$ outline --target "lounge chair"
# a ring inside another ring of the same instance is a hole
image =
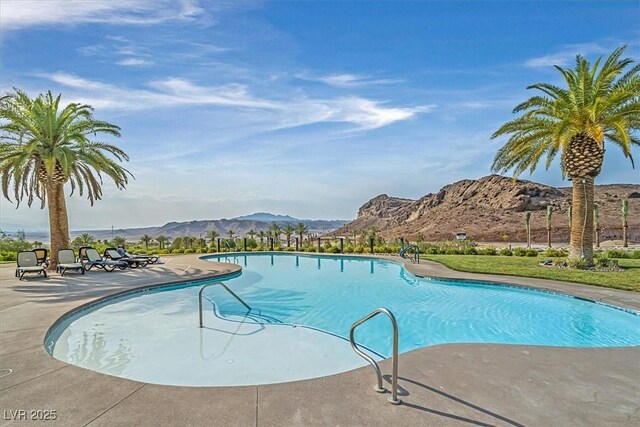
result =
[[[21,281],[26,273],[32,273],[43,274],[46,279],[47,275],[46,270],[44,265],[39,265],[37,256],[34,251],[20,251],[17,255],[17,266],[15,275]]]
[[[107,248],[104,252],[104,257],[111,260],[116,261],[122,261],[127,263],[131,268],[144,267],[149,263],[148,259],[144,258],[128,257],[122,255],[114,248]]]
[[[122,261],[104,260],[95,248],[89,247],[81,247],[79,250],[79,258],[85,270],[90,270],[94,267],[103,269],[108,272],[112,272],[116,267],[122,270],[128,267],[128,263]]]
[[[154,264],[158,262],[160,257],[158,256],[151,255],[145,254],[131,254],[125,250],[124,254],[126,257],[133,258],[146,258],[149,264]]]
[[[55,271],[59,272],[62,277],[67,270],[73,270],[80,271],[83,275],[85,272],[84,266],[80,262],[76,262],[74,251],[71,249],[62,249],[58,251],[58,263]]]
[[[48,267],[49,262],[48,255],[48,250],[45,248],[37,248],[32,251],[36,253],[37,261],[38,265],[43,265],[45,268]]]

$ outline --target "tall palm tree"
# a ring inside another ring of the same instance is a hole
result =
[[[627,200],[626,198],[622,200],[622,216],[621,216],[623,228],[623,247],[627,248],[628,246],[628,215],[629,209],[628,198]]]
[[[76,188],[81,196],[85,191],[91,204],[102,198],[102,177],[106,175],[112,179],[118,189],[124,189],[131,174],[117,163],[129,160],[127,154],[115,145],[90,140],[92,136],[103,134],[120,137],[120,130],[118,126],[93,118],[93,110],[90,106],[72,103],[61,109],[60,102],[61,96],[55,97],[49,92],[32,99],[24,92],[15,88],[15,92],[0,97],[0,171],[3,195],[11,202],[10,191],[18,204],[24,199],[30,207],[35,198],[41,200],[41,208],[48,207],[51,244],[51,256],[50,269],[56,269],[58,250],[68,246],[69,238],[68,216],[64,191],[65,184],[69,183],[72,195]]]
[[[256,236],[256,231],[254,229],[250,229],[247,233],[247,234],[251,240],[254,240],[255,234]]]
[[[551,237],[552,215],[553,209],[551,205],[547,205],[546,210],[546,216],[547,238],[547,244],[548,248],[551,248]]]
[[[295,226],[295,231],[299,236],[300,239],[299,244],[302,245],[303,243],[303,236],[309,232],[308,226],[305,223],[301,222]]]
[[[257,234],[260,239],[260,242],[261,248],[264,244],[264,239],[266,236],[266,234],[264,230],[260,230]]]
[[[287,242],[287,247],[290,247],[291,237],[295,230],[293,226],[291,224],[287,224],[282,230],[282,231],[286,238]]]
[[[595,238],[595,245],[598,249],[600,246],[600,223],[599,206],[596,204],[594,204],[594,211],[593,216],[594,220]]]
[[[601,172],[606,142],[619,147],[624,155],[633,162],[631,148],[640,143],[636,133],[640,127],[640,66],[636,65],[625,72],[625,68],[635,61],[628,58],[620,59],[626,47],[617,48],[601,65],[602,57],[592,64],[581,56],[577,55],[575,70],[556,67],[566,82],[567,89],[545,83],[538,83],[528,87],[542,92],[515,107],[514,113],[524,113],[519,117],[506,123],[493,134],[492,139],[504,135],[510,135],[506,144],[497,152],[492,167],[493,171],[502,172],[513,171],[514,178],[526,171],[533,172],[542,159],[546,156],[546,168],[550,167],[557,154],[561,152],[561,166],[563,177],[568,176],[573,186],[572,202],[573,210],[571,225],[569,256],[573,258],[583,258],[587,264],[593,264],[593,225],[594,179]]]
[[[145,246],[145,250],[148,250],[149,243],[154,239],[150,236],[145,234],[145,235],[142,236],[141,241]]]
[[[165,244],[168,242],[168,238],[166,236],[162,235],[159,236],[154,239],[159,243],[159,249],[161,250],[165,248]]]
[[[272,222],[270,226],[270,231],[271,231],[276,243],[279,244],[281,233],[282,235],[282,230],[280,226],[276,222]]]
[[[96,238],[92,235],[88,233],[82,233],[74,238],[72,242],[72,247],[75,249],[79,249],[80,247],[87,246],[92,246],[96,244]]]
[[[527,248],[531,248],[531,223],[530,225],[531,219],[531,213],[532,212],[529,211],[525,212],[525,223],[527,238]]]

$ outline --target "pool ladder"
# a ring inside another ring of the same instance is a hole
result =
[[[370,356],[358,348],[354,336],[356,328],[381,313],[386,315],[391,321],[393,328],[393,343],[392,376],[392,388],[391,390],[392,396],[388,399],[391,404],[398,405],[402,402],[397,396],[398,384],[398,326],[394,315],[387,308],[378,308],[353,324],[350,329],[350,334],[349,339],[352,347],[355,352],[371,364],[377,376],[377,384],[374,388],[375,392],[384,393],[387,391],[383,386],[382,375],[378,363]]]
[[[222,282],[216,282],[212,283],[206,284],[200,288],[199,293],[199,325],[201,329],[203,326],[203,307],[202,309],[203,292],[206,288],[217,285],[221,286],[226,290],[237,300],[243,305],[249,310],[249,311],[253,309],[247,304],[236,294]]]

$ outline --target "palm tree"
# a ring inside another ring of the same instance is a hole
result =
[[[626,198],[622,200],[622,216],[621,216],[623,228],[623,247],[626,248],[628,247],[628,213],[629,209],[628,198],[627,200]]]
[[[541,82],[528,87],[542,92],[515,107],[514,113],[524,112],[521,116],[504,124],[491,137],[510,135],[506,144],[497,152],[492,167],[493,171],[502,172],[513,170],[514,178],[526,171],[533,172],[544,156],[548,168],[557,154],[561,152],[561,167],[563,177],[568,176],[573,186],[572,202],[573,210],[570,238],[569,256],[573,258],[583,258],[588,265],[593,264],[593,228],[594,180],[601,170],[606,142],[618,146],[624,155],[633,162],[631,151],[632,145],[640,145],[640,141],[635,134],[640,127],[640,67],[636,65],[623,74],[626,67],[635,61],[621,58],[625,46],[615,50],[600,67],[601,57],[592,66],[583,56],[577,55],[575,69],[556,68],[562,75],[567,85],[567,89]]]
[[[64,188],[66,183],[70,183],[71,195],[77,189],[80,195],[86,192],[91,205],[102,197],[102,177],[106,175],[112,179],[118,189],[124,189],[131,174],[116,162],[129,161],[126,153],[114,145],[93,141],[89,137],[103,134],[120,137],[120,127],[104,121],[94,120],[91,106],[72,103],[61,109],[60,104],[61,96],[55,97],[49,92],[34,99],[29,98],[25,92],[15,89],[15,93],[0,97],[0,131],[0,171],[3,195],[10,201],[10,187],[18,204],[25,199],[30,207],[35,198],[41,200],[41,209],[47,204],[49,217],[51,245],[50,269],[56,269],[58,250],[67,247],[69,243],[69,227]]]
[[[309,232],[308,226],[305,223],[301,222],[295,226],[295,231],[299,236],[300,240],[299,244],[302,245],[303,243],[303,236]]]
[[[145,246],[145,250],[148,250],[148,247],[149,243],[154,239],[150,236],[145,234],[145,235],[142,236],[141,241]]]
[[[168,241],[168,239],[166,236],[162,235],[159,236],[154,239],[159,243],[159,248],[160,250],[164,249],[165,245]]]
[[[596,204],[594,204],[594,211],[593,216],[594,220],[595,238],[595,244],[598,249],[600,246],[600,225],[599,206]]]
[[[252,229],[250,229],[247,233],[247,235],[251,238],[249,239],[254,240],[255,234],[256,236],[256,231]]]
[[[282,231],[284,234],[286,238],[287,242],[287,247],[290,247],[291,237],[295,230],[293,226],[291,224],[287,224],[283,229]]]
[[[531,218],[531,213],[532,212],[529,211],[525,212],[525,224],[527,236],[527,248],[531,248],[531,228],[530,224]]]
[[[116,236],[109,242],[109,244],[115,247],[122,246],[124,247],[126,244],[126,238],[121,236]]]
[[[228,230],[227,233],[229,237],[229,239],[233,239],[233,237],[235,234],[236,233],[232,230]]]
[[[282,230],[280,226],[275,222],[272,222],[270,226],[270,230],[272,233],[275,240],[279,245],[280,236],[282,232]]]
[[[546,217],[547,237],[547,243],[549,248],[551,248],[551,225],[552,215],[553,209],[551,205],[547,205],[546,212]]]
[[[260,230],[257,234],[260,239],[260,242],[261,248],[264,244],[264,239],[266,236],[266,234],[264,230]]]
[[[206,234],[206,236],[210,241],[210,245],[213,247],[215,243],[216,238],[220,237],[219,236],[219,234],[215,229],[211,229],[213,230],[209,230]]]
[[[73,240],[79,243],[79,246],[92,246],[96,243],[96,239],[93,235],[86,233],[84,233],[79,235]]]

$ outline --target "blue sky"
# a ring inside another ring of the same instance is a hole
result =
[[[91,209],[88,200],[75,196],[68,201],[71,229],[148,226],[183,220],[227,218],[257,211],[267,211],[304,218],[354,218],[359,206],[380,193],[416,199],[454,181],[489,175],[492,158],[503,141],[490,141],[490,135],[508,118],[514,106],[531,95],[525,86],[542,81],[562,83],[552,65],[570,66],[578,53],[593,59],[627,43],[627,55],[638,60],[640,48],[640,7],[637,1],[508,2],[418,1],[297,1],[86,1],[4,0],[0,3],[2,92],[18,87],[34,96],[48,90],[62,94],[65,102],[83,101],[95,107],[95,117],[120,125],[123,136],[115,142],[132,156],[126,166],[136,177],[124,192],[105,182],[105,197]],[[14,206],[2,199],[2,228],[47,229],[47,210]],[[614,147],[608,150],[599,183],[640,183],[640,173]],[[564,186],[557,166],[521,178]]]

